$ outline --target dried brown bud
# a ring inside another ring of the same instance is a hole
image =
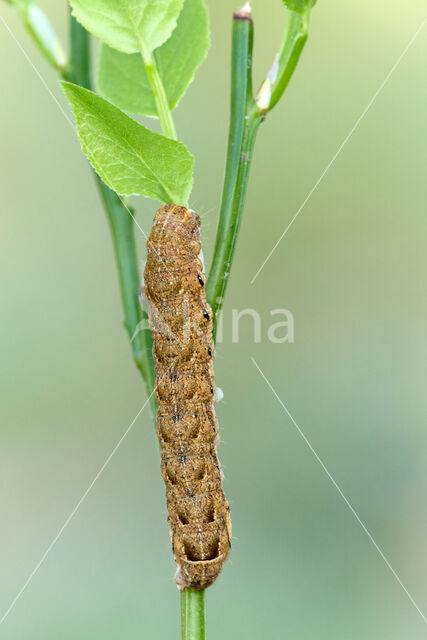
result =
[[[241,20],[248,20],[253,23],[251,5],[249,1],[240,9],[240,11],[236,13],[234,13],[234,19]]]

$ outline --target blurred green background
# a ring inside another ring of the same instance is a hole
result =
[[[426,637],[426,624],[249,359],[254,357],[422,611],[427,612],[426,409],[427,353],[426,81],[427,27],[422,31],[256,281],[250,280],[425,17],[425,2],[319,0],[313,12],[310,39],[287,95],[259,131],[244,220],[225,308],[225,338],[217,353],[216,376],[226,398],[218,406],[225,485],[232,509],[234,541],[232,557],[216,585],[206,594],[209,639],[278,638],[297,640],[416,640]],[[133,365],[124,329],[109,231],[94,185],[74,132],[1,20],[0,55],[1,295],[0,617],[6,610],[145,400],[144,388]],[[0,638],[37,640],[179,638],[179,598],[175,587],[157,445],[149,412],[145,410],[0,628]],[[210,1],[213,49],[176,113],[177,131],[196,156],[196,179],[192,206],[202,214],[205,254],[212,255],[227,138],[231,12],[240,7],[227,0]],[[253,0],[256,24],[255,85],[261,80],[277,49],[286,13],[280,0]],[[0,13],[60,104],[70,113],[54,72],[43,62],[10,6],[1,4]],[[295,319],[295,344],[272,345],[265,338],[270,309],[289,308]],[[231,344],[231,309],[256,308],[264,320],[262,344],[254,344],[250,319],[241,320],[241,342]],[[41,2],[65,41],[67,32],[66,2]],[[148,232],[156,203],[136,200],[139,224]],[[138,235],[141,262],[144,254],[144,238]]]

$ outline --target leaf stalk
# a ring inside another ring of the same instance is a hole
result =
[[[149,82],[152,89],[161,126],[164,135],[168,137],[176,140],[177,136],[175,127],[167,96],[154,58],[146,49],[141,42],[141,54]]]

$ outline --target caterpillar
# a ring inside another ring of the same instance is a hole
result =
[[[193,210],[168,203],[157,210],[147,244],[147,259],[144,275],[144,296],[148,303],[149,321],[153,336],[153,354],[155,365],[155,395],[157,402],[157,433],[161,448],[161,469],[165,485],[171,543],[177,567],[175,581],[180,588],[206,589],[215,581],[229,555],[231,546],[231,525],[229,507],[222,488],[222,474],[217,455],[218,426],[214,406],[216,396],[213,367],[214,356],[212,311],[206,300],[206,280],[200,259],[200,218]]]

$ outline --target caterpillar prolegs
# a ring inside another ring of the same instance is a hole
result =
[[[147,246],[148,253],[144,276],[144,294],[148,302],[150,326],[153,334],[153,352],[156,376],[155,391],[158,406],[157,431],[161,447],[161,468],[166,487],[168,515],[172,548],[178,568],[175,578],[178,586],[204,589],[210,586],[218,576],[230,552],[231,540],[231,524],[228,505],[222,487],[222,476],[216,450],[218,426],[214,407],[215,399],[215,387],[213,367],[214,351],[212,336],[212,311],[206,301],[205,279],[200,258],[200,219],[192,210],[169,204],[160,208],[156,213]]]

